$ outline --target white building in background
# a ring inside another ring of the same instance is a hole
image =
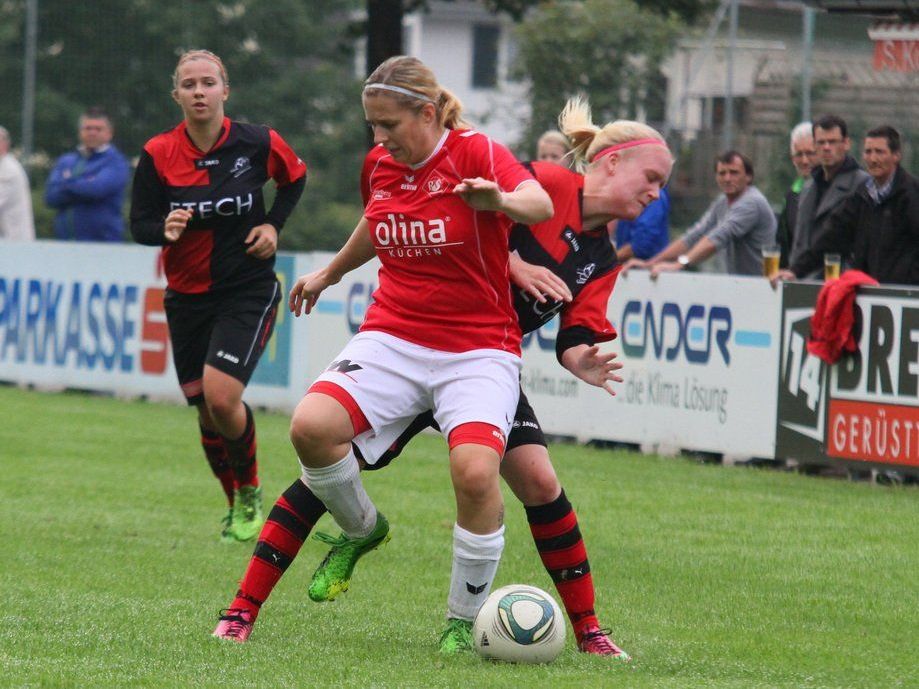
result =
[[[481,131],[510,146],[518,144],[530,112],[524,83],[508,78],[514,54],[513,22],[507,15],[490,13],[479,1],[459,0],[455,2],[439,2],[434,0],[427,11],[414,12],[405,16],[403,37],[405,53],[417,57],[434,70],[440,82],[462,101],[466,117]],[[357,74],[364,72],[364,54],[357,54]]]

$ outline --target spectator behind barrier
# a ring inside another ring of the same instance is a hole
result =
[[[633,267],[650,268],[652,279],[662,272],[672,272],[694,267],[720,250],[724,251],[728,274],[760,275],[762,271],[761,249],[775,240],[776,216],[762,193],[752,184],[754,173],[752,162],[737,150],[730,150],[718,156],[715,162],[716,181],[722,193],[712,203],[703,215],[687,232],[649,260],[633,258],[624,265],[623,274]]]
[[[809,250],[802,252],[789,270],[781,271],[773,282],[808,275],[822,266],[824,252],[852,253],[852,267],[866,273],[880,282],[919,286],[919,181],[900,166],[901,148],[899,131],[887,125],[871,129],[866,135],[863,147],[863,160],[870,176],[829,218],[824,232]]]
[[[35,240],[35,233],[30,188],[28,178],[21,164],[10,151],[11,139],[7,129],[0,125],[0,238],[14,240]]]
[[[663,187],[657,200],[651,202],[636,220],[622,220],[611,223],[615,230],[615,242],[618,260],[623,263],[632,258],[649,259],[664,250],[669,242],[669,225],[670,201],[667,187]]]
[[[805,183],[799,198],[798,211],[789,260],[790,265],[797,263],[804,252],[812,248],[825,230],[825,225],[829,217],[869,176],[849,154],[851,142],[848,136],[846,122],[840,117],[833,115],[824,115],[813,124],[814,141],[820,165],[814,169],[809,180]],[[827,252],[846,255],[845,247],[837,245],[828,247]],[[821,270],[817,268],[804,277],[815,278]]]
[[[795,226],[798,213],[799,197],[805,183],[810,176],[817,163],[817,152],[814,144],[813,133],[813,126],[811,122],[802,122],[794,127],[790,135],[790,153],[791,161],[797,173],[796,178],[786,193],[784,206],[778,218],[778,225],[776,241],[780,248],[780,268],[788,268],[790,251],[793,242]]]
[[[76,150],[66,153],[57,160],[48,180],[46,191],[46,203],[58,211],[53,224],[57,239],[87,241],[122,241],[125,229],[122,211],[123,199],[129,173],[129,163],[112,143],[113,127],[109,116],[100,108],[90,108],[79,118],[78,125],[80,143]]]

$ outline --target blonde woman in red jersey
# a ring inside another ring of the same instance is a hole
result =
[[[389,525],[364,491],[352,445],[395,441],[417,415],[431,408],[449,444],[450,468],[457,503],[452,580],[448,600],[448,624],[440,646],[446,654],[471,647],[471,620],[488,594],[503,550],[503,504],[499,484],[499,464],[518,400],[521,335],[509,288],[507,218],[529,224],[551,218],[552,202],[530,173],[503,147],[462,122],[460,101],[438,84],[432,72],[416,58],[398,56],[379,66],[364,85],[363,105],[377,145],[367,154],[362,175],[365,213],[349,243],[324,271],[299,280],[292,293],[292,311],[309,311],[319,293],[355,266],[340,256],[358,255],[362,264],[375,253],[381,261],[379,285],[360,331],[312,386],[293,414],[290,436],[302,465],[303,481],[325,505],[343,531],[313,577],[308,593],[314,601],[331,600],[346,588],[358,557],[388,540]]]

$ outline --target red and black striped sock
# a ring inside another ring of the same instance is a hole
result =
[[[525,507],[527,518],[540,558],[554,583],[573,626],[576,635],[579,640],[586,627],[598,624],[594,610],[595,594],[586,548],[581,536],[575,512],[563,489],[558,498],[551,503],[533,507]]]
[[[282,494],[273,507],[259,535],[259,540],[231,607],[247,609],[256,617],[260,608],[296,556],[315,523],[326,511],[324,504],[298,479]]]
[[[201,444],[210,467],[214,475],[220,482],[229,504],[233,505],[235,482],[234,473],[229,464],[226,448],[222,437],[217,433],[206,428],[199,424],[201,436]]]
[[[236,439],[223,438],[227,452],[228,462],[232,469],[238,486],[248,485],[259,486],[257,458],[256,454],[257,448],[254,420],[251,408],[244,403],[246,415],[246,424],[242,436]]]

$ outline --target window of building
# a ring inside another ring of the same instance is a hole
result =
[[[500,26],[486,24],[478,24],[473,26],[472,82],[472,88],[494,88],[497,84],[498,78],[498,49],[500,33]]]
[[[714,129],[719,130],[723,129],[725,122],[726,98],[717,96],[711,99],[711,122]],[[734,110],[733,122],[734,126],[742,129],[747,126],[748,118],[748,98],[735,96],[733,104]]]

